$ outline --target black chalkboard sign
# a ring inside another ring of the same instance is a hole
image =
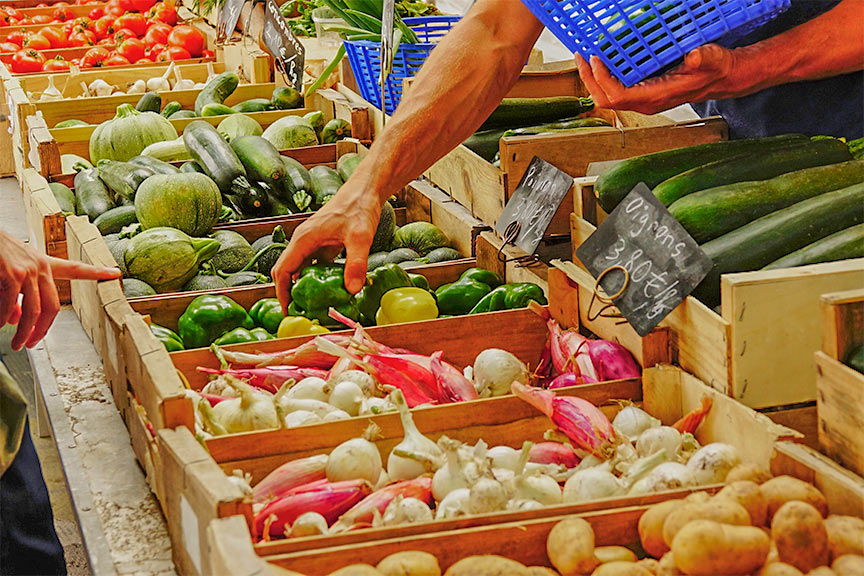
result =
[[[275,0],[267,0],[266,4],[264,24],[262,34],[263,43],[274,59],[274,66],[298,91],[302,91],[302,84],[305,56],[305,49],[293,33],[283,17]]]
[[[691,293],[712,268],[711,260],[644,183],[639,183],[577,250],[577,256],[593,276],[599,279],[603,289],[640,336],[645,336]]]
[[[573,185],[573,178],[540,158],[534,157],[514,193],[507,203],[495,226],[496,232],[505,238],[512,238],[514,244],[529,254],[533,254],[543,238],[552,219],[568,191]],[[507,232],[512,232],[518,224],[518,233],[514,235]]]
[[[231,38],[236,27],[243,7],[245,4],[246,0],[225,0],[218,14],[217,29],[217,34],[216,39],[217,43],[222,43]]]

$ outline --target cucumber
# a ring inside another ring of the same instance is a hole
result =
[[[138,221],[134,205],[130,206],[119,206],[105,212],[95,219],[93,223],[99,230],[103,236],[109,234],[119,233],[122,228],[128,225]]]
[[[787,268],[848,259],[864,257],[864,224],[859,224],[840,231],[808,245],[777,260],[764,267],[765,270]]]
[[[720,276],[727,273],[757,270],[783,257],[837,232],[864,222],[864,182],[822,194],[765,216],[705,244],[700,247],[715,265],[693,294],[712,309],[720,303]]]
[[[201,114],[202,117],[207,117],[225,115],[234,114],[238,113],[234,109],[223,104],[215,103],[206,104],[202,109]]]
[[[179,169],[171,164],[162,160],[149,156],[138,155],[129,160],[129,163],[149,168],[157,174],[162,174],[169,175],[179,173]]]
[[[841,141],[834,139],[811,141],[770,151],[761,155],[742,155],[709,163],[687,171],[667,179],[654,188],[653,192],[662,203],[668,207],[674,202],[688,195],[698,191],[739,182],[770,179],[786,173],[813,167],[844,162],[852,159],[847,146]]]
[[[272,94],[271,102],[276,109],[282,110],[302,108],[304,101],[303,96],[294,87],[280,86],[275,88]]]
[[[182,109],[171,114],[168,118],[171,120],[189,119],[199,117],[194,111]]]
[[[609,214],[617,205],[638,183],[643,182],[652,189],[664,181],[678,174],[708,163],[744,154],[751,155],[763,153],[794,144],[809,141],[805,136],[798,134],[788,134],[768,138],[725,141],[685,147],[630,158],[620,162],[599,176],[595,184],[595,190],[600,206]]]
[[[115,203],[108,189],[99,177],[98,168],[93,167],[78,172],[74,179],[74,184],[77,203],[77,214],[87,216],[92,222],[103,213],[115,207]]]
[[[227,71],[219,74],[207,82],[196,98],[194,106],[195,115],[203,115],[203,108],[209,104],[222,104],[236,89],[239,83],[239,78],[235,72]]]
[[[540,124],[567,118],[572,118],[593,110],[594,104],[590,98],[566,97],[552,97],[548,98],[518,98],[504,99],[480,127],[480,131],[505,128],[510,129]]]
[[[88,123],[77,119],[68,119],[55,124],[53,128],[57,129],[58,128],[66,128],[73,127],[88,126]]]
[[[509,130],[503,134],[504,137],[511,136],[533,135],[551,132],[567,131],[584,128],[599,127],[611,127],[608,121],[601,118],[591,117],[586,118],[577,118],[567,119],[556,122],[542,124]]]
[[[251,113],[272,110],[274,107],[271,101],[265,98],[256,98],[252,99],[246,100],[232,106],[231,108],[238,113]]]
[[[134,200],[135,193],[142,182],[157,172],[146,166],[131,163],[108,160],[99,161],[98,169],[99,177],[115,195],[115,200],[122,197],[130,200]]]
[[[162,106],[161,96],[156,92],[150,91],[142,95],[135,107],[139,112],[151,112],[160,113]]]
[[[337,172],[326,166],[320,165],[312,168],[309,172],[312,179],[312,186],[310,191],[313,197],[314,203],[319,206],[324,205],[332,196],[336,194],[343,183]]]
[[[192,158],[201,166],[204,171],[217,185],[223,194],[242,194],[249,186],[244,167],[230,146],[219,134],[213,126],[203,120],[197,120],[190,123],[183,132],[183,141]]]
[[[204,170],[201,167],[197,162],[192,161],[188,161],[182,164],[180,168],[180,172],[187,173],[200,173],[204,174]]]
[[[164,106],[161,111],[161,114],[163,117],[170,118],[173,114],[182,110],[182,104],[177,101],[171,101]]]
[[[343,181],[347,181],[356,169],[362,159],[357,153],[349,153],[340,157],[337,161],[337,171],[340,177]]]
[[[230,141],[230,146],[240,160],[249,179],[265,182],[278,192],[281,187],[285,171],[281,156],[278,151],[271,143],[260,136],[249,135]]]
[[[75,209],[76,199],[73,191],[63,184],[61,183],[54,182],[49,183],[49,187],[62,212],[71,214],[75,214]]]
[[[788,173],[769,180],[737,183],[695,192],[673,203],[669,208],[670,212],[700,245],[742,226],[758,218],[815,196],[864,181],[864,161],[850,161],[842,163],[815,167]]]

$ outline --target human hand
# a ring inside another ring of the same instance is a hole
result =
[[[580,56],[576,56],[576,63],[582,80],[588,89],[597,107],[624,110],[630,110],[645,114],[655,114],[682,104],[726,97],[735,94],[735,88],[730,80],[735,64],[735,52],[715,44],[706,44],[688,53],[681,65],[661,76],[647,79],[631,87],[626,87],[610,73],[605,64],[597,56],[592,56],[590,64]]]
[[[19,240],[0,232],[0,316],[0,328],[9,322],[18,326],[11,343],[13,350],[20,350],[22,346],[32,347],[44,337],[60,308],[59,298],[54,279],[106,280],[120,277],[120,269],[97,267],[44,255],[28,247]],[[24,295],[19,308],[18,301],[19,294]]]

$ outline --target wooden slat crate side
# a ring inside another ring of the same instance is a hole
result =
[[[548,296],[548,274],[549,266],[541,261],[533,262],[527,265],[521,265],[518,259],[529,256],[521,249],[512,245],[504,246],[503,240],[493,231],[483,231],[477,237],[475,245],[478,266],[494,271],[507,282],[531,282],[540,286]]]
[[[819,445],[818,430],[818,423],[817,404],[815,402],[802,405],[796,405],[780,407],[762,410],[759,411],[764,414],[774,422],[800,432],[803,436],[803,444],[814,449],[818,449]]]
[[[405,199],[410,221],[422,220],[431,222],[441,229],[447,236],[454,248],[466,255],[474,255],[476,239],[480,232],[490,228],[472,215],[469,210],[426,180],[416,180],[405,187]]]
[[[126,365],[128,359],[123,350],[123,334],[128,316],[133,315],[133,311],[124,298],[118,281],[100,285],[97,289],[101,301],[110,300],[107,304],[102,304],[102,323],[99,328],[101,335],[100,348],[96,348],[103,362],[104,371],[118,410],[123,414],[128,405],[128,395],[129,389]]]
[[[87,254],[84,248],[86,244],[101,240],[101,236],[95,226],[91,224],[86,216],[70,216],[66,220],[68,259],[87,263]],[[71,281],[72,306],[81,321],[86,333],[92,338],[93,320],[96,315],[95,311],[99,304],[94,284],[82,281]]]
[[[499,169],[461,144],[436,163],[425,172],[424,176],[456,201],[470,210],[471,214],[487,224],[494,224],[504,207],[504,173]]]
[[[256,554],[250,537],[245,519],[240,515],[212,520],[207,529],[207,541],[210,554],[210,565],[213,576],[272,576],[272,567]]]
[[[852,349],[864,343],[864,289],[857,289],[848,291],[823,294],[821,298],[822,316],[822,352],[836,360],[843,361]]]
[[[815,353],[817,376],[818,433],[819,445],[824,452],[843,466],[860,475],[864,474],[864,395],[864,375],[819,351]]]
[[[138,461],[145,473],[146,482],[157,499],[164,514],[168,514],[164,504],[164,489],[161,474],[163,467],[155,436],[149,429],[145,411],[131,395],[128,400],[128,408],[125,418],[131,441],[132,447]]]

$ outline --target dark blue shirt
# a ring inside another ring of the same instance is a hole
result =
[[[864,137],[864,71],[819,80],[796,82],[773,87],[745,97],[692,104],[700,116],[722,115],[729,125],[731,138],[759,137],[792,132],[814,135],[844,136],[849,140]],[[790,8],[771,22],[729,45],[733,47],[745,46],[779,34],[812,19],[837,5],[840,1],[814,0],[792,0]],[[764,64],[767,70],[773,65],[769,59]]]

